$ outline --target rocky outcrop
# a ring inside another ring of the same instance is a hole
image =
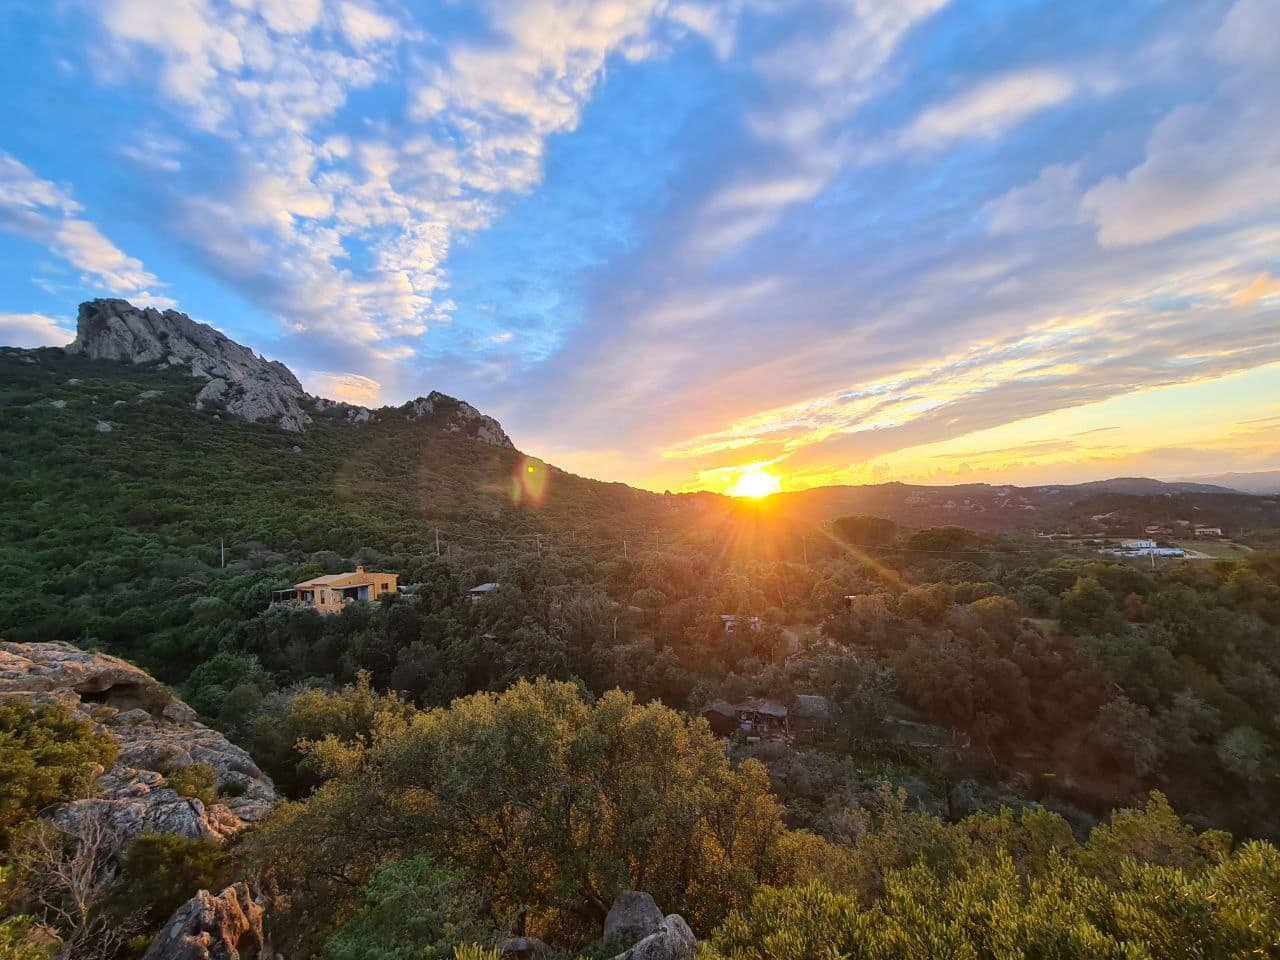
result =
[[[696,938],[686,922],[680,915],[670,914],[662,920],[657,931],[642,939],[622,953],[617,955],[613,960],[692,960],[696,947]]]
[[[194,399],[196,410],[220,410],[253,422],[274,422],[286,430],[302,431],[318,413],[356,425],[377,421],[389,415],[403,415],[412,420],[427,420],[430,427],[497,446],[515,447],[498,422],[467,403],[437,391],[394,409],[375,410],[309,395],[286,365],[260,356],[206,324],[200,323],[177,311],[139,308],[121,299],[98,299],[80,304],[76,338],[66,349],[69,354],[163,368],[179,368],[207,382]],[[158,390],[142,392],[140,399],[159,394]]]
[[[603,934],[605,941],[615,941],[624,946],[629,946],[657,931],[663,920],[663,915],[651,895],[645,892],[624,890],[618,893],[606,917]]]
[[[186,369],[191,375],[209,381],[196,399],[197,410],[215,406],[249,421],[275,421],[286,430],[301,430],[312,420],[304,407],[308,398],[299,381],[284,364],[266,359],[211,327],[174,310],[139,309],[123,299],[99,299],[80,304],[76,338],[66,349],[70,353],[94,359],[112,360],[135,364]]]
[[[142,960],[269,960],[272,954],[264,934],[263,919],[266,909],[265,899],[254,897],[245,883],[235,883],[215,896],[204,889],[177,910],[151,944]]]
[[[499,956],[502,960],[545,960],[553,955],[553,951],[542,941],[536,938],[519,936],[508,938],[500,942],[497,947]]]
[[[420,397],[398,409],[411,420],[429,420],[431,425],[448,433],[463,435],[492,445],[513,448],[513,444],[497,420],[482,413],[470,404],[437,391],[433,391],[426,397]]]
[[[606,917],[603,934],[604,942],[627,946],[626,950],[612,960],[692,960],[696,946],[696,939],[684,919],[676,914],[663,916],[652,896],[645,892],[624,890],[618,893]]]
[[[66,643],[4,643],[0,643],[0,698],[20,698],[37,703],[55,703],[100,725],[120,746],[116,764],[98,779],[99,791],[95,796],[64,805],[53,817],[71,829],[80,818],[101,813],[128,838],[149,831],[224,840],[265,815],[278,798],[273,785],[244,750],[230,743],[223,735],[198,722],[194,711],[142,670],[118,658],[81,650]],[[208,807],[199,799],[182,796],[164,784],[164,775],[194,764],[204,764],[213,770],[220,801]]]

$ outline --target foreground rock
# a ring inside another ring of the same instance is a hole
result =
[[[670,914],[662,920],[657,931],[640,940],[623,953],[617,955],[613,960],[692,960],[696,947],[696,939],[685,920],[680,915]]]
[[[154,940],[144,955],[144,960],[268,960],[272,955],[264,934],[263,920],[266,910],[265,900],[254,897],[245,883],[235,883],[216,896],[203,890],[177,910]]]
[[[607,915],[604,926],[603,937],[606,941],[616,941],[625,946],[630,946],[640,940],[657,932],[664,918],[652,896],[648,893],[637,891],[620,891]]]
[[[0,698],[20,698],[37,703],[55,703],[101,726],[119,745],[118,762],[98,779],[99,795],[63,806],[53,818],[71,829],[83,817],[101,812],[128,839],[144,831],[176,834],[192,838],[227,839],[265,815],[278,798],[273,785],[246,752],[196,720],[195,712],[145,672],[121,659],[59,643],[0,643]],[[181,796],[164,784],[164,775],[198,763],[212,768],[221,799],[208,807],[198,799]]]
[[[215,405],[249,421],[274,421],[287,430],[301,430],[312,420],[303,406],[307,396],[300,382],[284,364],[266,359],[214,329],[174,310],[140,309],[121,299],[99,299],[80,304],[76,337],[66,351],[93,359],[115,360],[135,364],[181,368],[209,382],[196,399],[197,408]]]
[[[696,946],[696,939],[681,915],[673,914],[664,917],[651,895],[638,891],[622,891],[617,894],[605,920],[603,935],[605,941],[625,945],[627,949],[612,960],[692,960]]]

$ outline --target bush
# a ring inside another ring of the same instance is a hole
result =
[[[23,700],[0,701],[0,851],[6,849],[15,828],[49,806],[86,794],[99,773],[114,762],[117,752],[116,744],[107,735],[95,733],[92,725],[69,714],[64,708],[54,705],[31,706]]]
[[[217,802],[216,773],[208,764],[196,763],[165,774],[165,783],[181,796],[198,799],[208,808]]]
[[[230,853],[220,843],[207,839],[192,839],[176,835],[143,833],[131,843],[122,859],[119,879],[110,903],[111,912],[120,917],[138,917],[148,925],[164,922],[178,907],[201,889],[221,891],[234,879]]]

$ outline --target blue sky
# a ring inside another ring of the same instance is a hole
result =
[[[336,0],[10,0],[0,12],[0,341],[24,345],[67,341],[80,300],[109,295],[181,310],[290,365],[314,393],[366,403],[398,402],[438,388],[498,416],[521,447],[578,472],[663,489],[730,488],[744,470],[773,472],[788,486],[887,479],[1039,481],[1140,473],[1171,477],[1280,467],[1280,4],[1270,0],[1052,3],[925,0],[505,0],[489,3]]]

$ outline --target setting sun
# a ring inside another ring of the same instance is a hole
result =
[[[744,469],[728,492],[730,496],[750,498],[762,498],[778,492],[781,485],[780,479],[759,466],[754,465]]]

